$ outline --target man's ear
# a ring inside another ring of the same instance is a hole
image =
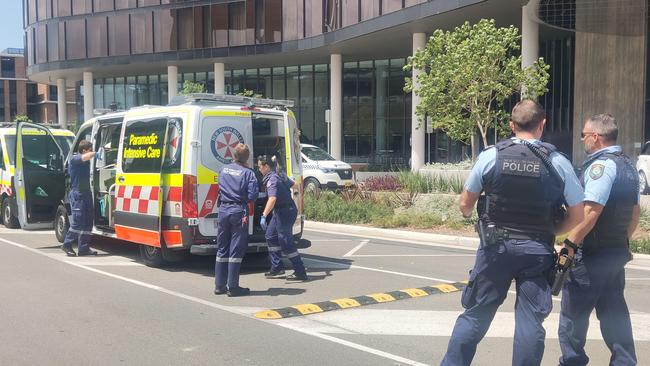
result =
[[[543,119],[541,123],[540,122],[540,127],[542,130],[543,132],[544,127],[545,129],[546,119]]]
[[[509,123],[509,126],[512,132],[514,133],[516,132],[515,129],[515,125],[511,120]]]

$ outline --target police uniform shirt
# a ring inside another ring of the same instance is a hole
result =
[[[257,199],[259,189],[257,179],[253,170],[235,163],[231,163],[223,166],[219,172],[220,201],[222,202],[246,204]]]
[[[617,173],[616,164],[611,158],[604,159],[596,159],[586,168],[583,180],[584,186],[584,201],[594,202],[600,205],[605,206],[609,198],[612,186],[616,178]],[[616,145],[603,148],[589,155],[587,160],[599,154],[606,153],[617,153],[623,151],[620,146]],[[637,203],[640,198],[640,193],[637,189]]]
[[[290,203],[292,199],[291,194],[290,188],[294,182],[287,177],[281,177],[275,172],[270,172],[266,180],[266,190],[269,197],[276,197],[277,201],[277,204],[282,205]]]
[[[564,182],[564,190],[563,194],[568,206],[573,206],[583,202],[583,189],[578,179],[570,162],[560,152],[553,152],[550,156],[551,163],[555,168]],[[480,154],[465,183],[464,188],[466,191],[478,194],[483,191],[483,183],[484,175],[488,173],[495,164],[497,156],[497,149],[492,146],[486,149]],[[520,139],[513,137],[512,140],[516,143],[523,143]],[[540,140],[528,140],[528,142],[535,144],[539,144]]]
[[[78,153],[74,153],[69,162],[68,169],[70,180],[71,188],[76,190],[83,191],[90,191],[90,161],[82,161],[82,155]]]

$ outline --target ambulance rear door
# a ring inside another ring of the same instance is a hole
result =
[[[200,157],[197,166],[199,231],[203,236],[212,237],[217,235],[218,225],[218,211],[217,207],[218,191],[218,171],[223,165],[231,163],[234,158],[234,148],[239,143],[248,144],[251,149],[251,155],[248,163],[249,167],[253,167],[253,159],[254,153],[252,143],[252,124],[250,111],[224,110],[206,110],[201,113],[200,140]]]
[[[117,238],[156,247],[161,247],[161,186],[162,180],[161,173],[166,144],[168,125],[167,115],[158,117],[149,117],[133,119],[124,119],[116,172],[116,201],[114,219],[114,227]]]
[[[302,171],[302,165],[300,141],[300,130],[298,129],[296,120],[292,111],[290,111],[285,114],[285,141],[287,176],[296,182],[292,190],[292,196],[298,209],[298,216],[293,227],[293,235],[298,234],[302,232],[301,221],[301,217],[303,210],[303,196]]]
[[[56,211],[65,193],[65,182],[64,159],[63,151],[50,131],[46,127],[29,123],[19,123],[16,128],[16,153],[14,182],[17,192],[16,199],[19,223],[23,229],[36,229],[52,227]]]

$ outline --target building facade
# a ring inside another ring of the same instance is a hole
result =
[[[550,92],[541,99],[549,114],[546,138],[578,158],[581,145],[575,142],[581,130],[572,126],[594,112],[610,112],[620,118],[626,151],[636,153],[648,129],[646,120],[647,6],[646,0],[603,0],[598,8],[586,0],[531,0],[523,3],[519,0],[129,0],[23,0],[28,76],[36,82],[57,85],[59,97],[68,86],[76,90],[79,120],[91,118],[93,109],[116,105],[122,109],[144,104],[164,104],[178,92],[185,80],[203,83],[211,93],[237,93],[249,90],[270,98],[294,100],[303,140],[326,148],[335,156],[349,162],[384,167],[409,166],[416,169],[428,161],[457,162],[469,153],[467,146],[450,140],[441,131],[429,131],[413,113],[419,97],[403,91],[406,58],[425,45],[427,35],[437,29],[452,29],[466,21],[475,22],[482,18],[494,18],[500,26],[514,25],[522,29],[522,64],[529,65],[541,55],[551,66]],[[625,11],[631,25],[621,26],[605,15]],[[59,108],[59,120],[70,120],[67,108]],[[594,47],[605,51],[594,60]]]

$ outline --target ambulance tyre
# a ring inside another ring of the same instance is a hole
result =
[[[140,252],[140,256],[145,265],[151,267],[157,268],[165,266],[168,262],[164,260],[162,250],[162,248],[145,245],[140,245],[139,248]]]
[[[60,243],[63,243],[68,230],[69,230],[68,214],[65,206],[61,205],[58,208],[55,216],[54,225],[55,236]]]
[[[9,229],[16,229],[20,227],[19,221],[15,215],[14,215],[11,203],[11,199],[9,197],[5,197],[2,201],[1,209],[2,211],[2,219],[5,227]]]

